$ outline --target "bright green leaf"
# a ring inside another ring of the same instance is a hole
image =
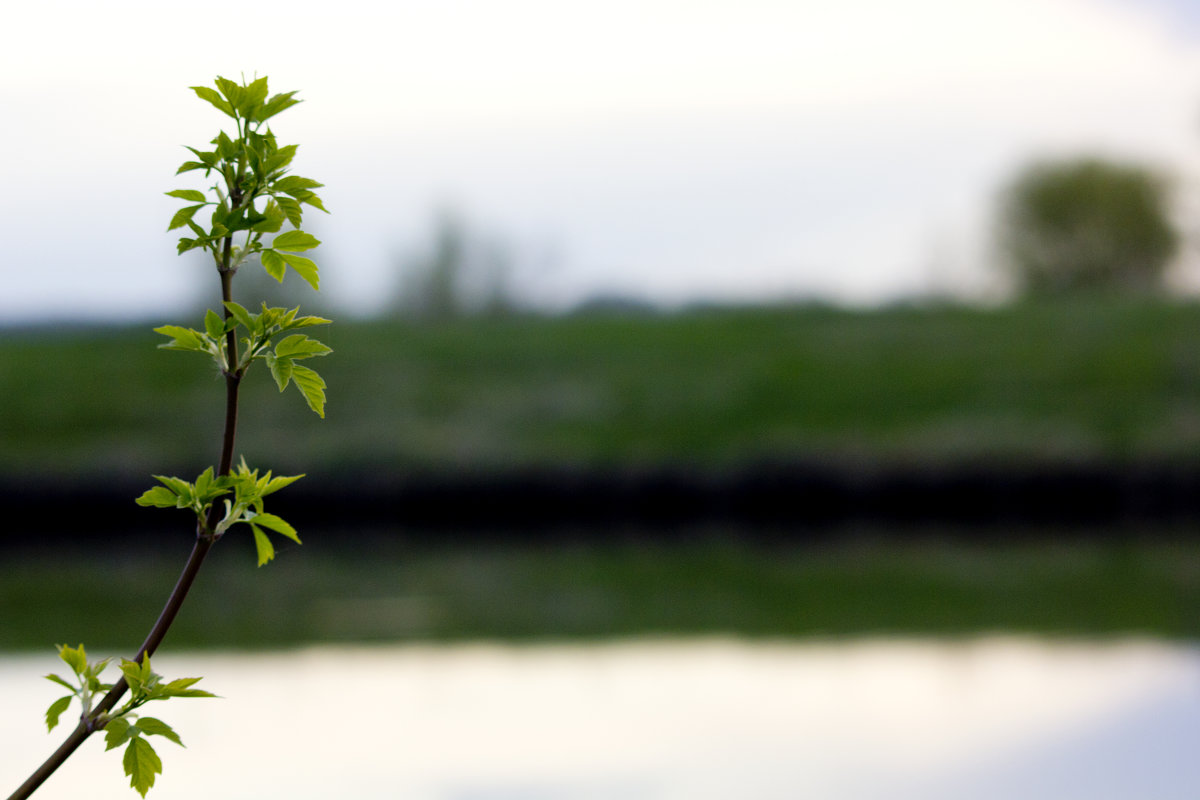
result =
[[[205,328],[206,332],[211,339],[218,340],[222,337],[225,332],[223,317],[211,309],[206,311],[205,320]]]
[[[61,714],[68,708],[74,695],[70,695],[59,698],[46,710],[45,719],[48,731],[52,730],[57,726]]]
[[[179,745],[184,746],[180,738],[171,727],[157,718],[147,717],[140,717],[137,722],[137,727],[144,733],[150,735],[160,735],[165,737]]]
[[[292,376],[293,367],[293,363],[290,359],[277,357],[273,352],[267,352],[266,357],[268,367],[278,387],[280,392],[284,391]]]
[[[178,210],[173,216],[169,224],[168,231],[176,229],[185,225],[192,220],[192,218],[197,211],[205,205],[199,205],[187,206]]]
[[[206,203],[207,199],[203,192],[191,189],[179,189],[164,193],[169,196],[198,203]]]
[[[286,263],[281,255],[275,251],[270,249],[264,249],[261,254],[261,261],[264,268],[268,274],[279,282],[282,283],[286,269]]]
[[[323,356],[332,352],[331,348],[316,340],[301,334],[293,334],[280,341],[275,348],[275,355],[280,358],[300,359],[318,356]]]
[[[177,170],[176,175],[189,171],[200,169],[206,169],[210,168],[206,164],[196,161],[186,161]]]
[[[283,260],[289,266],[294,270],[312,287],[314,291],[319,290],[319,279],[318,268],[314,261],[305,257],[284,252],[279,254]]]
[[[143,737],[135,737],[129,743],[124,755],[123,762],[125,773],[131,780],[130,785],[144,798],[147,792],[154,784],[156,774],[161,774],[162,770],[161,760],[150,744]]]
[[[224,303],[226,309],[228,309],[231,315],[237,322],[245,327],[251,332],[255,332],[254,320],[246,308],[231,300]]]
[[[122,717],[117,717],[109,720],[104,729],[105,733],[106,751],[113,749],[123,744],[131,738],[136,735],[137,732],[126,718]]]
[[[236,118],[232,106],[215,91],[211,88],[198,86],[192,86],[191,88],[200,98],[209,102],[228,116]]]
[[[295,228],[299,228],[302,223],[302,210],[300,202],[290,197],[282,196],[275,197],[275,199],[279,206],[284,212],[291,223]]]
[[[155,507],[164,508],[175,507],[178,500],[178,496],[165,487],[159,486],[148,490],[135,501],[138,505],[145,507]]]
[[[280,476],[272,478],[262,492],[263,496],[269,495],[282,489],[300,479],[306,476],[302,474],[294,476]]]
[[[322,187],[324,184],[311,179],[293,175],[289,175],[279,179],[272,186],[272,191],[281,192],[291,195],[295,197],[299,193],[306,193],[309,189]]]
[[[78,675],[82,675],[86,673],[87,668],[86,651],[81,643],[76,649],[65,645],[59,645],[58,648],[60,658],[71,667],[74,672]]]
[[[292,366],[292,380],[303,394],[310,408],[321,417],[324,418],[325,393],[326,383],[314,370],[297,364]]]
[[[274,548],[266,535],[257,525],[250,523],[250,526],[253,532],[256,548],[258,561],[257,565],[261,567],[273,559],[275,554]]]
[[[260,525],[283,535],[299,544],[301,543],[300,539],[294,527],[281,518],[273,514],[261,513],[253,516],[253,524]]]
[[[73,692],[76,691],[76,687],[71,684],[57,674],[48,674],[42,677],[60,685]]]
[[[310,234],[299,230],[293,230],[281,234],[274,239],[272,247],[279,250],[300,251],[312,249],[320,245],[320,241]]]

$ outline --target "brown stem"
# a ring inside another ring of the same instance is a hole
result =
[[[217,539],[211,533],[217,524],[217,511],[214,505],[204,526],[198,526],[196,542],[181,573],[157,620],[133,660],[140,662],[145,655],[153,655],[175,619],[206,557]],[[123,676],[86,717],[81,719],[77,726],[53,754],[10,796],[9,800],[25,800],[68,759],[93,732],[102,728],[101,716],[112,710],[129,688]],[[235,332],[231,330],[227,335],[228,368],[226,372],[226,410],[218,475],[227,475],[231,468],[235,441],[241,372],[237,367],[237,345]],[[232,236],[224,241],[223,264],[219,271],[221,279],[223,301],[230,302],[233,271],[231,267]],[[226,319],[231,315],[225,308]]]

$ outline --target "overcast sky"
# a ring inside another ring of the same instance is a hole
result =
[[[1185,194],[1200,169],[1200,14],[1184,0],[840,0],[609,0],[599,3],[558,0],[235,3],[212,1],[191,7],[159,2],[68,3],[44,0],[8,8],[0,45],[3,275],[0,322],[50,316],[167,317],[214,281],[199,261],[176,257],[166,223],[177,203],[163,191],[200,186],[198,174],[172,177],[187,144],[207,143],[225,119],[185,88],[220,75],[269,75],[273,92],[297,89],[306,102],[278,116],[273,126],[282,143],[301,143],[295,170],[328,184],[322,195],[333,214],[307,226],[326,242],[316,253],[329,297],[343,307],[370,313],[396,291],[398,258],[426,240],[435,208],[452,208],[513,247],[522,291],[541,305],[564,306],[596,292],[628,294],[667,302],[815,297],[866,304],[936,291],[978,296],[992,284],[982,250],[996,189],[1030,156],[1090,152],[1149,161],[1181,172]]]

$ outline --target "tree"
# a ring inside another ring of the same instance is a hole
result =
[[[1020,289],[1028,295],[1057,296],[1075,293],[1151,293],[1161,289],[1167,266],[1179,247],[1180,236],[1170,220],[1168,184],[1161,174],[1143,165],[1115,163],[1093,157],[1073,160],[1035,162],[1021,171],[1003,196],[998,221],[998,242]]]

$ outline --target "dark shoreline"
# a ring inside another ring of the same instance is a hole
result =
[[[575,535],[603,536],[619,529],[636,529],[651,537],[667,538],[703,526],[728,526],[750,536],[793,538],[820,534],[845,525],[877,525],[900,529],[942,525],[971,530],[974,536],[1009,536],[1033,526],[1070,527],[1165,526],[1200,522],[1200,464],[1044,465],[893,466],[865,469],[821,463],[765,464],[729,472],[708,472],[677,467],[620,471],[551,468],[462,473],[403,473],[343,471],[310,477],[270,499],[270,509],[309,529],[451,531],[463,536],[538,538],[569,530]],[[72,481],[0,477],[0,501],[9,521],[0,544],[16,544],[22,530],[38,530],[43,540],[87,542],[116,533],[137,537],[159,533],[175,519],[186,524],[186,513],[140,508],[132,500],[152,484],[148,481],[81,479]]]

